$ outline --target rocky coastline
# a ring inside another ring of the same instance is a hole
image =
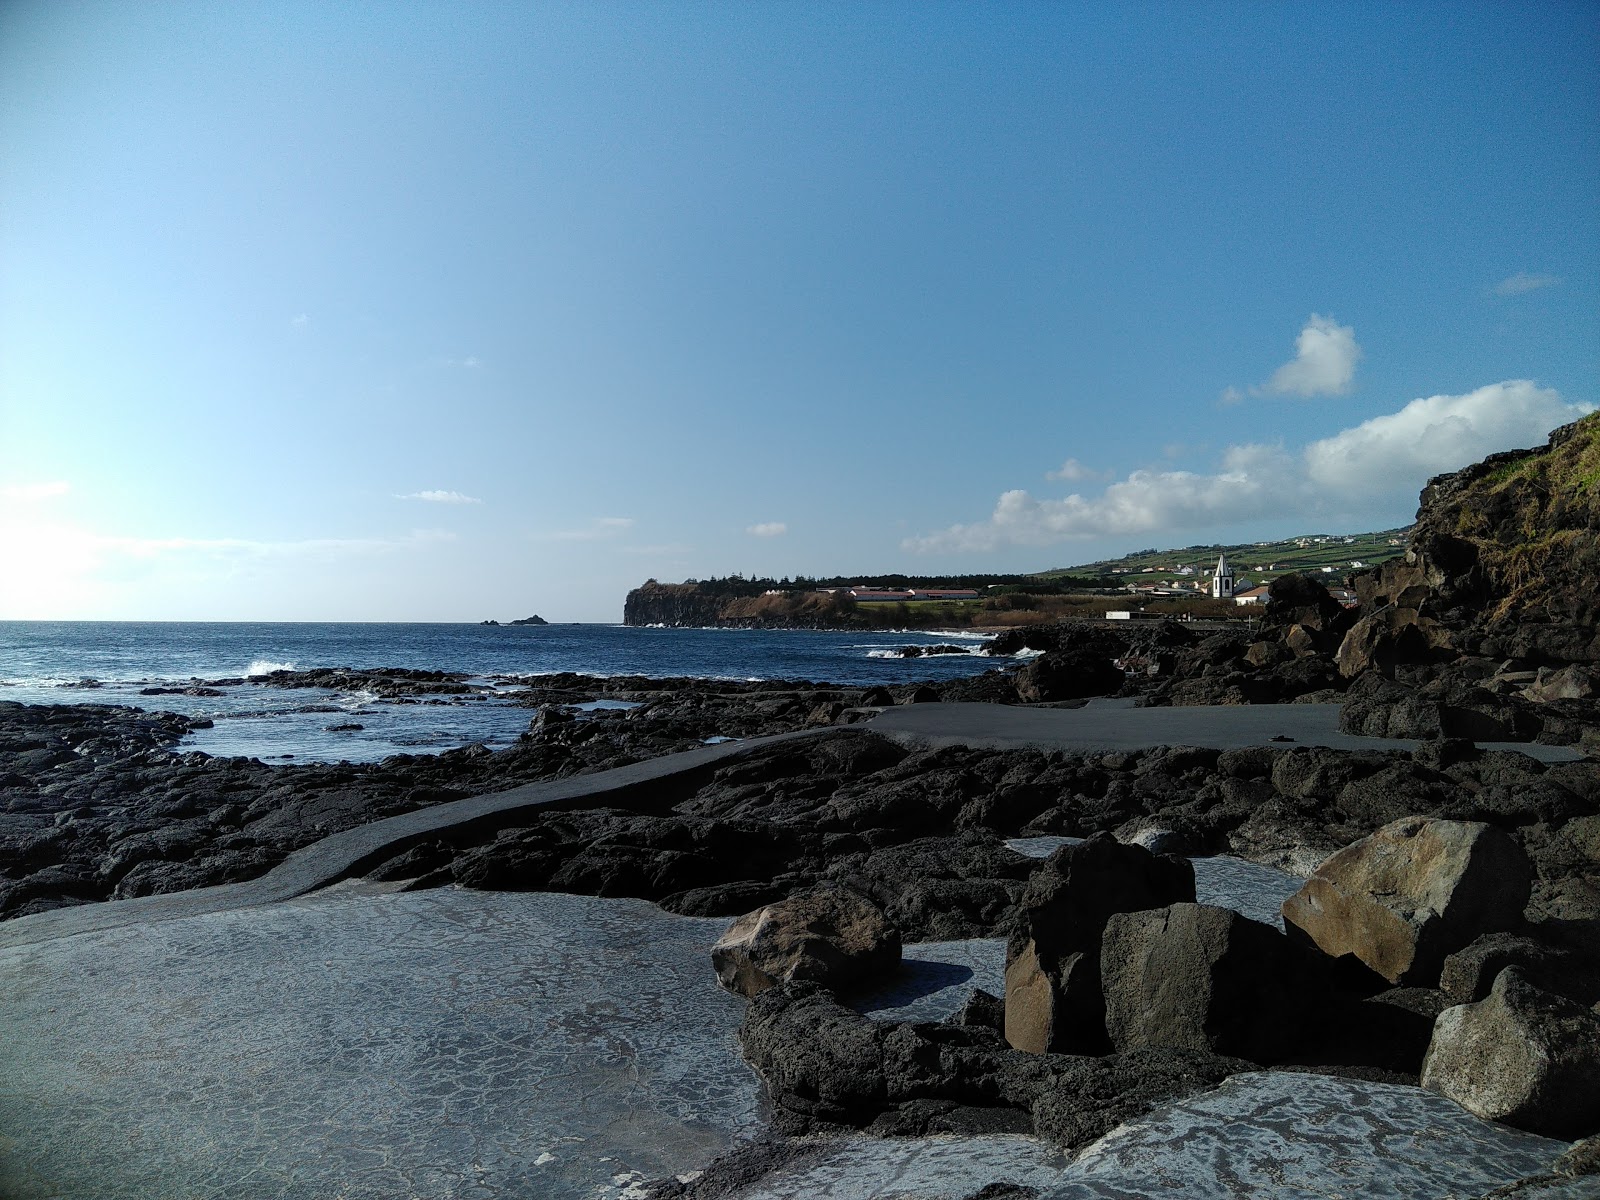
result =
[[[891,689],[558,675],[512,679],[530,722],[517,744],[349,765],[272,766],[178,750],[188,718],[109,706],[0,704],[0,918],[254,878],[320,837],[385,817],[529,782],[599,771],[722,740],[813,729],[807,738],[759,748],[663,786],[441,833],[369,868],[369,880],[408,892],[450,887],[645,899],[672,913],[733,921],[718,975],[749,1001],[739,1040],[772,1099],[774,1135],[693,1178],[656,1181],[650,1196],[710,1200],[794,1152],[788,1137],[856,1130],[882,1136],[1029,1132],[1071,1151],[1161,1104],[1264,1069],[1427,1087],[1482,1115],[1578,1145],[1559,1168],[1567,1178],[1600,1163],[1600,674],[1594,581],[1600,546],[1600,416],[1556,433],[1547,447],[1497,458],[1429,484],[1408,559],[1362,577],[1358,608],[1342,608],[1312,578],[1278,579],[1261,622],[1235,630],[1064,621],[1000,634],[989,653],[1033,656],[972,678]],[[1348,733],[1416,739],[1415,749],[1341,750],[1299,745],[1157,746],[1124,752],[915,746],[877,734],[866,721],[892,705],[958,701],[1068,708],[1111,695],[1140,706],[1338,703]],[[873,1021],[849,1005],[851,987],[895,969],[903,944],[978,938],[1005,942],[1005,995],[978,992],[945,1022]],[[1291,870],[1306,882],[1282,908],[1282,929],[1196,899],[1194,859],[1221,854]],[[341,669],[275,673],[256,683],[361,690],[407,702],[459,702],[474,685],[446,672]],[[1569,747],[1567,762],[1479,746],[1491,740]],[[1021,856],[1008,842],[1046,835],[1068,840],[1043,863]]]

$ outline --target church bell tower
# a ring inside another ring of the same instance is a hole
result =
[[[1224,552],[1219,555],[1219,559],[1212,578],[1211,594],[1213,598],[1221,599],[1234,597],[1234,575]]]

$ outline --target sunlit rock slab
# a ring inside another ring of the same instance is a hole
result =
[[[999,997],[1004,995],[1005,942],[997,939],[970,939],[954,941],[909,944],[903,947],[900,971],[872,986],[855,991],[844,997],[856,1010],[881,1022],[937,1022],[959,1011],[975,988]]]
[[[1060,1184],[1043,1192],[1051,1200],[1103,1200],[1135,1196],[1158,1200],[1233,1200],[1238,1197],[1270,1196],[1278,1200],[1466,1200],[1514,1180],[1547,1171],[1567,1145],[1480,1120],[1446,1099],[1418,1088],[1279,1072],[1260,1072],[1232,1077],[1216,1090],[1158,1110],[1107,1135],[1083,1153]]]
[[[1282,871],[1232,856],[1193,857],[1198,902],[1232,909],[1251,919],[1282,929],[1281,904],[1304,884],[1304,880]],[[1005,844],[1016,852],[1035,858],[1045,858],[1061,846],[1083,840],[1059,835],[1009,839]]]
[[[1042,1200],[1396,1200],[1467,1200],[1514,1180],[1546,1172],[1566,1145],[1479,1120],[1447,1101],[1420,1089],[1276,1072],[1236,1076],[1215,1091],[1158,1110],[1105,1136],[1072,1162],[1033,1138],[984,1136],[888,1140],[852,1137],[808,1147],[794,1161],[737,1193],[737,1200],[956,1200],[999,1180],[1035,1188]],[[1561,1190],[1534,1193],[1558,1198],[1596,1195],[1593,1180],[1551,1184]]]
[[[671,916],[642,901],[444,890],[408,894],[338,895],[60,939],[0,952],[0,1192],[8,1198],[245,1197],[253,1198],[610,1197],[642,1180],[692,1170],[759,1129],[758,1080],[741,1059],[734,1036],[745,1004],[715,986],[708,949],[727,922]]]
[[[913,1139],[880,1139],[853,1137],[808,1145],[791,1164],[768,1175],[736,1195],[736,1200],[959,1200],[1001,1179],[1044,1191],[1059,1184],[1068,1165],[1068,1158],[1035,1138],[993,1134],[989,1136],[936,1136]]]

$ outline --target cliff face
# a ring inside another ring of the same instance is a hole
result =
[[[848,598],[813,592],[744,596],[710,591],[697,584],[663,584],[652,580],[628,593],[624,607],[624,624],[684,627],[795,628],[838,628],[867,623]]]
[[[661,584],[652,580],[628,592],[624,606],[624,624],[631,626],[655,625],[701,627],[718,625],[727,597],[705,594],[695,584]]]
[[[1546,447],[1494,455],[1460,471],[1435,478],[1425,487],[1407,558],[1356,580],[1363,618],[1341,649],[1341,668],[1354,675],[1370,652],[1388,642],[1404,658],[1423,650],[1552,663],[1600,662],[1600,413],[1554,431]]]

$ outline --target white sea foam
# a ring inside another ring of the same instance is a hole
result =
[[[257,659],[252,661],[244,673],[246,677],[264,676],[279,670],[294,670],[296,665],[292,662],[281,662],[263,659]]]
[[[1044,654],[1046,651],[1030,648],[1024,648],[1012,654],[1012,657],[1021,659],[1038,657]]]
[[[976,655],[981,654],[981,648],[973,648],[955,652],[949,651],[931,655],[927,654],[912,656],[903,656],[898,649],[872,649],[867,651],[866,657],[884,659],[898,659],[905,658],[909,661],[918,658],[957,658],[967,655]]]

